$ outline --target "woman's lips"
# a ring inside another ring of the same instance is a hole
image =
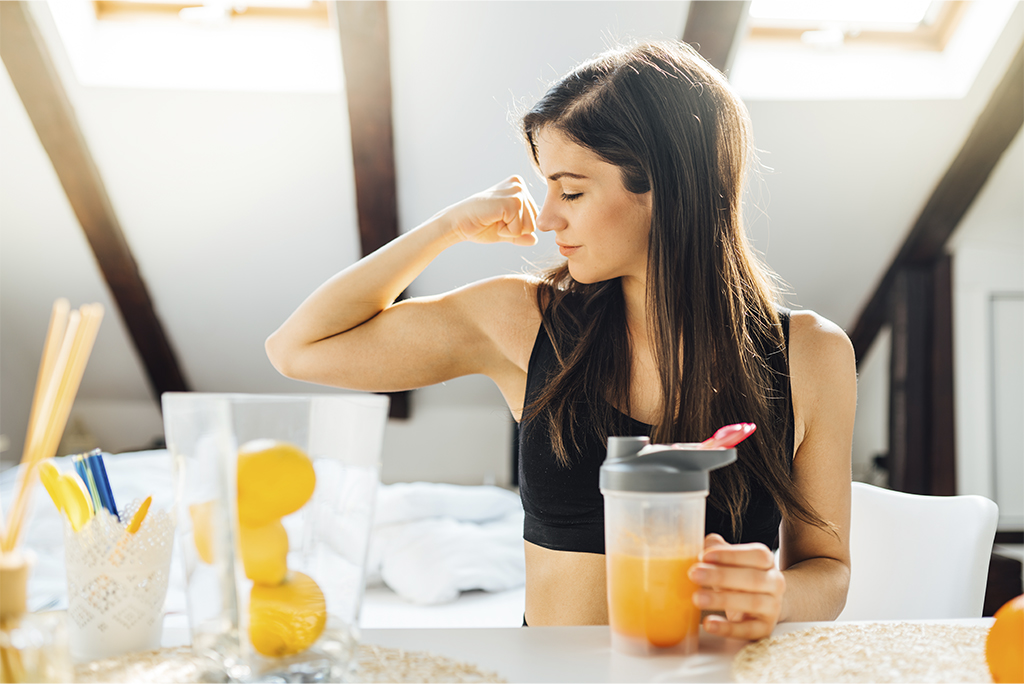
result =
[[[559,244],[559,250],[562,256],[569,257],[581,247],[577,246],[563,245]]]

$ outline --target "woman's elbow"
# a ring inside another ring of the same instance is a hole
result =
[[[837,619],[845,609],[848,598],[851,574],[851,570],[849,562],[837,561],[836,577],[835,582],[837,597],[834,608],[832,620]]]
[[[302,379],[295,376],[298,372],[296,362],[297,354],[295,349],[283,337],[278,329],[265,340],[265,350],[268,359],[274,368],[283,376],[294,379]]]

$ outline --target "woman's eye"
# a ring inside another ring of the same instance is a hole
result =
[[[561,193],[561,197],[564,201],[571,202],[575,201],[582,196],[582,193],[577,193],[573,194]]]

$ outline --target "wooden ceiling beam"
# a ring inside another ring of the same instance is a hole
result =
[[[393,138],[388,19],[386,2],[382,0],[342,0],[335,3],[337,13],[350,124],[359,228],[363,256],[371,253],[398,236],[397,196]]]
[[[746,0],[691,0],[682,40],[692,45],[718,70],[727,73],[742,37],[740,33],[746,23],[750,2]]]
[[[336,21],[339,33],[349,117],[354,170],[358,224],[362,255],[366,256],[398,237],[398,223],[396,173],[393,134],[389,42],[388,7],[385,0],[341,0],[334,3]],[[409,392],[388,393],[391,398],[390,417],[406,419],[409,415]]]
[[[932,265],[942,258],[947,241],[984,185],[992,171],[1024,123],[1024,44],[1018,50],[1002,80],[974,125],[965,143],[935,189],[879,284],[858,316],[850,334],[858,362],[866,355],[881,328],[888,322],[890,310],[890,296],[900,271],[907,267]]]
[[[157,396],[167,391],[188,391],[189,387],[162,325],[139,269],[126,240],[100,175],[46,44],[32,15],[29,1],[2,1],[0,5],[0,55],[43,147],[48,155],[144,365],[151,388]]]

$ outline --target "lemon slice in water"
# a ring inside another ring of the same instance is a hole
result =
[[[251,590],[249,607],[250,615],[249,635],[254,648],[263,655],[278,657],[296,654],[306,650],[318,639],[326,624],[326,603],[323,593],[313,579],[298,571],[291,571],[282,584],[275,586],[254,585]]]

